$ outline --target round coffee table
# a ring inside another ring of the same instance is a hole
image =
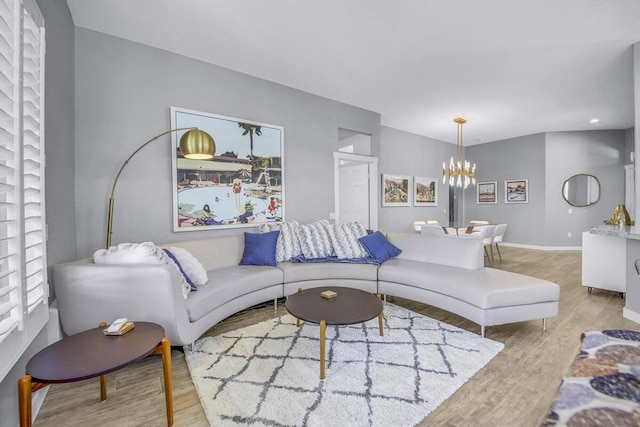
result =
[[[320,324],[320,379],[325,379],[325,357],[326,325],[345,325],[363,323],[378,316],[380,336],[383,336],[383,320],[382,313],[383,307],[380,297],[357,289],[341,287],[322,287],[303,290],[299,288],[297,293],[289,296],[285,303],[288,312],[297,319],[296,323],[299,328],[300,320]],[[327,290],[331,290],[337,293],[336,297],[332,299],[322,298],[321,293]]]
[[[173,425],[173,407],[171,377],[171,359],[169,339],[165,337],[164,329],[158,324],[147,322],[135,322],[135,328],[121,336],[107,336],[102,332],[106,325],[66,337],[46,347],[30,359],[26,367],[26,375],[18,382],[20,407],[20,426],[31,426],[31,392],[53,383],[75,382],[100,376],[101,401],[106,399],[106,375],[151,354],[162,354],[165,388],[165,395],[168,425]]]

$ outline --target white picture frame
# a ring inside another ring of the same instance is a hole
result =
[[[505,180],[505,203],[509,204],[524,203],[529,203],[528,190],[528,179],[515,179],[511,180]]]
[[[413,206],[421,207],[438,206],[438,178],[420,177],[414,177],[413,182]]]
[[[497,204],[497,181],[489,181],[485,182],[477,182],[477,204]]]
[[[382,183],[381,187],[382,197],[382,207],[411,206],[411,176],[401,175],[382,174]]]
[[[280,223],[284,221],[285,200],[284,177],[284,128],[280,126],[175,107],[171,107],[171,125],[173,129],[196,127],[210,134],[216,142],[216,151],[212,160],[196,160],[184,158],[179,148],[179,140],[186,130],[172,133],[173,232],[210,230],[230,228],[253,227],[268,223]]]

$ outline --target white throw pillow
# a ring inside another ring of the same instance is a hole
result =
[[[325,220],[321,220],[316,222],[298,226],[298,237],[302,253],[305,258],[324,258],[334,255],[333,247],[327,229],[329,222]]]
[[[276,262],[290,261],[294,257],[302,253],[298,236],[298,231],[299,223],[296,221],[287,221],[280,223],[269,223],[260,225],[259,230],[262,233],[276,230],[280,231],[277,241],[275,255]]]
[[[178,247],[168,247],[167,249],[175,256],[184,272],[193,283],[197,286],[205,285],[208,281],[207,272],[199,261],[189,252],[186,249]]]
[[[337,258],[342,259],[362,258],[368,255],[367,253],[360,243],[358,239],[367,235],[367,232],[365,228],[361,223],[356,221],[356,222],[333,224],[329,224],[327,228],[330,239]]]
[[[158,248],[153,242],[145,242],[143,243],[122,243],[116,246],[112,246],[108,249],[101,249],[96,251],[93,256],[95,264],[159,264],[163,257],[163,251]]]
[[[192,289],[184,277],[178,265],[166,255],[164,251],[151,242],[145,242],[143,243],[123,243],[116,246],[113,246],[108,249],[101,249],[94,252],[93,259],[96,264],[169,264],[173,266],[178,273],[180,280],[180,286],[185,300]]]

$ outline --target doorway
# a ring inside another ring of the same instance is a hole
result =
[[[336,223],[354,221],[359,221],[368,229],[376,230],[378,226],[378,213],[377,209],[378,203],[378,159],[370,156],[340,152],[334,152],[334,170],[335,206],[333,217]]]

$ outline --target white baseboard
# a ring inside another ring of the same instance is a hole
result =
[[[503,242],[499,246],[513,247],[531,249],[550,251],[565,250],[582,250],[581,246],[544,246],[530,245],[513,243]]]
[[[640,323],[640,314],[625,307],[623,310],[623,317],[627,319],[631,320],[637,323]]]

